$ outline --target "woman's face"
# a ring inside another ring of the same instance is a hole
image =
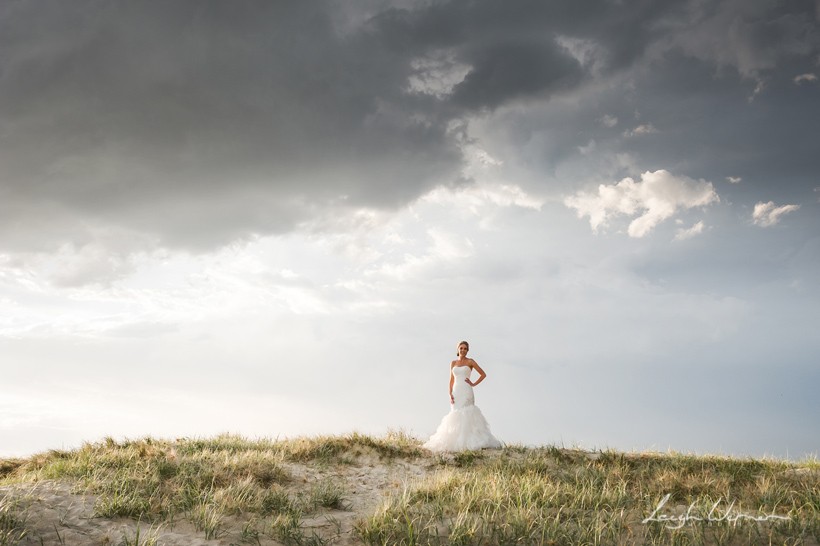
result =
[[[458,354],[461,356],[466,356],[467,353],[469,349],[467,345],[465,344],[460,344],[458,347]]]

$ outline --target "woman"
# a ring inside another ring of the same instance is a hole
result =
[[[443,418],[437,430],[423,446],[433,451],[451,451],[472,450],[486,448],[498,448],[503,445],[491,434],[488,424],[480,410],[474,403],[473,387],[481,383],[486,378],[486,372],[472,359],[467,357],[470,345],[465,341],[458,343],[457,352],[458,358],[452,361],[449,385],[451,408],[450,413]],[[477,382],[470,381],[470,375],[474,369],[479,375]]]

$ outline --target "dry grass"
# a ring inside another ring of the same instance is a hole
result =
[[[226,435],[208,439],[105,441],[72,451],[52,451],[24,459],[0,461],[0,485],[51,482],[71,483],[75,492],[95,496],[94,515],[100,518],[126,517],[153,525],[154,531],[123,537],[122,544],[157,544],[157,529],[184,520],[206,539],[222,539],[231,528],[245,543],[260,544],[263,538],[286,544],[323,544],[344,540],[369,544],[441,544],[474,545],[531,544],[589,545],[628,544],[818,544],[820,540],[820,465],[816,459],[793,464],[785,461],[667,454],[626,454],[609,451],[592,453],[553,447],[537,448],[510,447],[500,450],[439,456],[424,451],[416,439],[397,432],[381,439],[358,434],[285,440],[252,440]],[[411,461],[426,469],[426,476],[393,493],[384,492],[380,505],[356,516],[355,528],[346,537],[334,515],[350,509],[349,494],[342,476],[344,470],[358,467],[365,460],[383,465]],[[25,506],[7,495],[0,500],[0,546],[32,539]],[[336,531],[330,534],[304,526],[306,520],[324,517]],[[310,481],[291,472],[296,466],[321,469],[322,478]],[[784,519],[752,522],[774,514]],[[656,510],[656,521],[644,521]]]
[[[324,538],[303,531],[301,524],[304,518],[347,508],[346,491],[341,481],[329,478],[307,482],[305,478],[291,476],[287,468],[289,462],[323,468],[352,465],[362,456],[388,461],[395,458],[415,458],[423,454],[418,441],[400,433],[393,433],[382,439],[354,433],[349,435],[281,440],[249,440],[236,436],[224,435],[209,439],[181,439],[171,441],[148,438],[118,442],[110,438],[95,444],[87,444],[74,451],[53,450],[24,459],[0,461],[0,485],[48,482],[71,482],[75,493],[96,496],[93,515],[99,518],[127,518],[155,525],[187,521],[207,539],[222,538],[237,519],[241,521],[243,538],[253,541],[254,537],[267,536],[291,544],[318,543]],[[15,518],[26,510],[8,508],[0,518],[0,545],[19,543],[26,531],[26,526]],[[148,538],[137,536],[123,538],[123,542],[155,543],[155,537]]]
[[[497,457],[465,452],[442,464],[439,472],[388,500],[381,508],[358,526],[359,533],[369,544],[457,544],[461,545],[552,544],[604,545],[617,544],[816,544],[820,539],[820,474],[816,460],[797,465],[779,461],[663,454],[589,453],[548,448],[508,450]],[[668,494],[668,500],[651,521],[645,521]],[[785,518],[753,521],[773,514]]]
[[[24,511],[20,509],[17,501],[3,496],[0,500],[0,546],[16,544],[27,536],[26,526],[26,522],[23,515]]]

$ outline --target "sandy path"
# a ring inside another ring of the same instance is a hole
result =
[[[158,545],[177,546],[226,546],[244,544],[273,545],[280,544],[265,532],[264,526],[271,518],[257,518],[256,527],[260,531],[257,540],[250,540],[241,533],[249,518],[237,517],[226,518],[223,525],[224,531],[219,538],[206,540],[203,531],[197,531],[191,523],[182,519],[162,524],[139,523],[127,518],[108,519],[94,516],[95,495],[77,493],[73,485],[64,481],[0,487],[0,497],[18,502],[18,519],[25,519],[27,534],[19,544],[24,545],[107,545],[134,544],[138,529],[142,538],[156,536]],[[302,520],[302,533],[308,538],[315,532],[325,543],[343,546],[361,543],[353,528],[357,520],[377,508],[387,494],[400,490],[408,484],[433,472],[437,466],[433,458],[384,462],[375,457],[360,457],[356,464],[329,466],[286,463],[282,465],[292,478],[286,487],[292,495],[316,481],[331,480],[345,487],[346,510],[325,510],[309,515]]]

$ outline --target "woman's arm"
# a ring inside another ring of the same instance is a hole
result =
[[[482,368],[473,360],[471,360],[471,368],[479,373],[479,377],[477,381],[471,381],[468,379],[465,381],[472,386],[475,386],[482,382],[486,378],[486,374]],[[451,381],[452,384],[452,378]]]
[[[451,364],[449,380],[449,394],[451,402],[451,404],[454,404],[454,399],[452,391],[453,391],[454,381],[454,376],[452,372],[452,369],[455,364],[454,360]]]

